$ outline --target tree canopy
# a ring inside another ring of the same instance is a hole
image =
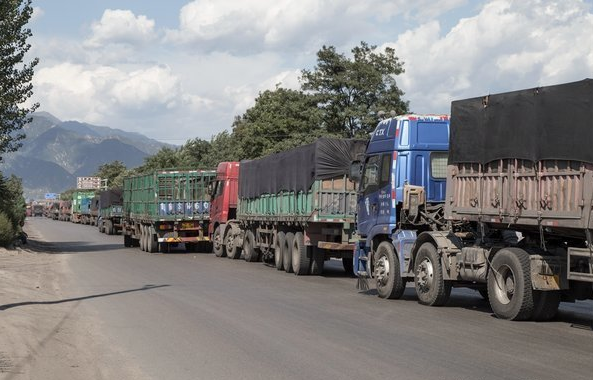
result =
[[[379,119],[379,111],[394,111],[398,114],[408,113],[408,103],[402,100],[403,93],[396,85],[395,76],[404,73],[403,65],[395,54],[395,49],[387,47],[384,52],[376,52],[377,48],[361,41],[361,45],[352,49],[353,59],[348,58],[345,54],[338,53],[334,46],[324,47],[317,53],[317,66],[312,70],[302,70],[302,88],[315,96],[322,111],[324,124],[328,132],[338,133],[345,137],[365,136],[374,130]]]
[[[403,100],[403,92],[398,88],[395,77],[404,72],[402,63],[391,47],[379,52],[375,46],[362,42],[359,46],[353,48],[351,57],[339,52],[332,46],[323,46],[317,54],[317,65],[311,70],[302,70],[301,89],[296,90],[283,88],[278,84],[275,89],[261,92],[255,100],[254,105],[234,120],[231,132],[225,131],[215,136],[209,141],[198,139],[191,139],[178,149],[164,148],[155,155],[146,159],[140,171],[175,167],[214,168],[218,162],[256,158],[312,142],[320,136],[367,138],[380,120],[380,111],[394,111],[398,114],[408,113],[408,102]]]
[[[121,188],[123,184],[123,178],[128,172],[126,167],[123,162],[117,160],[112,162],[100,165],[97,171],[93,176],[99,177],[103,180],[107,180],[107,188]]]
[[[31,121],[30,114],[36,110],[39,104],[34,104],[29,107],[22,106],[33,94],[32,80],[34,69],[38,62],[37,57],[28,63],[23,63],[25,55],[29,50],[31,46],[26,40],[32,35],[31,30],[25,27],[33,12],[30,0],[5,0],[0,2],[0,160],[3,153],[15,151],[21,146],[20,142],[25,136],[20,132],[23,126]]]

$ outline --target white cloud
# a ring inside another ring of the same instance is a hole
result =
[[[593,29],[593,16],[589,11],[590,6],[579,0],[566,0],[561,2],[537,0],[514,1],[510,0],[493,0],[483,6],[479,13],[473,17],[462,19],[448,32],[442,31],[439,21],[430,21],[400,35],[395,42],[386,45],[394,47],[398,56],[405,62],[406,73],[399,78],[400,87],[406,92],[405,98],[411,100],[411,109],[417,112],[448,112],[452,100],[543,85],[547,85],[583,79],[593,73],[593,34],[584,32]]]
[[[116,127],[126,124],[126,129],[150,134],[150,129],[154,133],[158,126],[139,123],[143,120],[170,118],[178,114],[202,112],[212,105],[212,101],[195,94],[184,91],[181,81],[165,66],[154,66],[128,72],[114,67],[102,66],[91,68],[80,64],[64,63],[38,70],[34,78],[35,94],[36,99],[42,99],[41,109],[54,114],[63,119],[71,119],[104,124]],[[130,119],[134,122],[130,126],[126,123]]]
[[[270,49],[278,49],[284,51],[293,51],[301,49],[320,48],[324,43],[338,46],[344,43],[350,43],[353,38],[358,43],[364,33],[381,33],[379,22],[388,22],[397,15],[403,15],[410,18],[428,18],[435,17],[465,4],[468,0],[422,0],[411,3],[406,0],[379,0],[355,1],[333,0],[322,1],[316,0],[259,0],[255,2],[248,2],[241,0],[194,0],[183,7],[180,12],[180,29],[166,31],[166,41],[191,44],[205,51],[229,51],[235,54],[251,54]]]
[[[45,14],[44,10],[40,7],[35,6],[34,8],[33,6],[33,12],[30,19],[30,22],[34,22],[39,19]]]
[[[103,14],[101,20],[92,24],[91,28],[92,32],[92,36],[85,41],[86,45],[90,47],[99,47],[108,44],[129,44],[131,45],[144,44],[153,40],[156,38],[155,25],[155,21],[150,19],[143,15],[136,16],[129,10],[116,10],[106,9]]]

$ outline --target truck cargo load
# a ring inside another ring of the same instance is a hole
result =
[[[238,258],[243,254],[247,261],[259,261],[274,262],[275,267],[299,275],[322,273],[325,260],[340,258],[347,272],[352,272],[352,254],[354,245],[351,241],[355,226],[356,198],[355,185],[348,177],[351,162],[364,152],[366,141],[322,138],[311,144],[261,158],[237,163],[219,163],[216,187],[213,192],[212,209],[212,238],[216,255]]]
[[[149,174],[124,178],[123,189],[123,230],[125,247],[138,243],[142,250],[151,252],[162,251],[168,251],[173,244],[184,243],[188,250],[194,250],[210,241],[207,235],[210,207],[210,197],[208,193],[208,186],[215,180],[216,172],[212,170],[160,170]]]

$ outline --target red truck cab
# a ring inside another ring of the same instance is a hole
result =
[[[236,211],[238,200],[238,194],[239,162],[223,162],[218,164],[216,180],[211,191],[211,193],[209,235],[214,239],[213,234],[221,224],[225,224],[229,220],[236,218]]]

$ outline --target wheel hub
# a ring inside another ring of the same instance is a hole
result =
[[[375,267],[374,273],[378,283],[382,285],[386,284],[389,278],[390,270],[389,262],[385,256],[383,256],[376,262]]]
[[[510,268],[506,265],[499,268],[496,277],[495,293],[500,303],[505,304],[510,303],[514,295],[515,289],[515,281],[514,274]]]
[[[431,289],[434,278],[434,270],[432,264],[429,259],[424,259],[420,264],[416,275],[419,288],[424,292],[427,292]]]

